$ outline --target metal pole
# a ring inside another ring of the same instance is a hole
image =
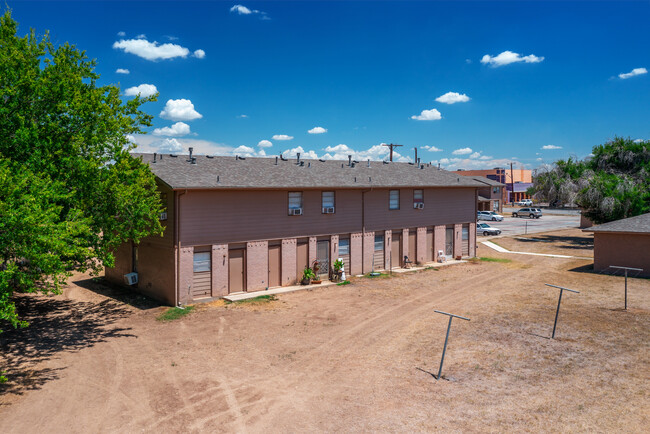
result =
[[[625,270],[625,310],[627,310],[627,267]]]
[[[528,221],[526,221],[525,224],[525,234],[527,234],[527,229]]]
[[[563,290],[562,288],[560,291],[560,292],[555,318],[552,334],[552,337],[550,338],[554,339],[555,332],[556,330],[557,322],[559,314],[560,306]]]
[[[453,318],[454,317],[450,316],[444,345],[442,355],[441,361],[437,378],[438,380],[441,378],[441,374],[444,361],[445,354],[446,352],[446,348],[450,331],[450,329]]]

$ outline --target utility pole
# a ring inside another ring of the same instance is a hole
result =
[[[399,147],[403,145],[394,144],[390,143],[392,144],[384,144],[381,146],[386,146],[390,148],[390,158],[389,156],[391,163],[393,160],[393,150],[395,147]]]

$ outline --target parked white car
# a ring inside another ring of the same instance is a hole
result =
[[[485,236],[492,235],[499,235],[501,232],[501,230],[496,228],[491,227],[489,224],[485,223],[477,223],[476,230],[479,235],[481,234]]]
[[[503,221],[504,217],[500,215],[493,211],[478,211],[477,216],[477,220],[498,221]]]
[[[533,205],[533,201],[530,199],[524,199],[515,203],[518,206],[531,206]]]

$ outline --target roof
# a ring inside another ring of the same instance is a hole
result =
[[[485,184],[489,186],[504,186],[505,184],[499,182],[485,177],[479,176],[472,176],[464,175],[462,176],[467,176],[477,181]]]
[[[480,195],[478,195],[478,201],[481,202],[488,202],[492,200],[487,198],[486,198]]]
[[[638,216],[618,220],[591,227],[584,230],[585,232],[604,233],[610,232],[627,233],[643,233],[650,234],[650,213],[646,213]]]
[[[348,161],[301,159],[301,164],[297,164],[297,158],[286,160],[271,158],[250,158],[196,155],[196,164],[191,164],[187,155],[172,156],[171,154],[158,155],[155,164],[153,154],[134,153],[133,156],[140,158],[149,165],[155,175],[163,182],[173,189],[299,189],[322,188],[419,187],[480,187],[484,185],[470,178],[457,175],[430,165],[424,164],[420,167],[407,163],[372,161],[356,162],[353,167],[348,166]]]

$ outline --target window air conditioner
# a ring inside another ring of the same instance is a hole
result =
[[[327,214],[336,212],[334,207],[323,207],[322,209],[322,213]]]
[[[414,209],[424,209],[424,203],[422,202],[417,202],[419,203],[414,203]]]
[[[161,212],[159,216],[159,220],[164,221],[162,220],[167,220],[167,212]]]
[[[297,208],[295,209],[290,209],[289,211],[289,215],[291,216],[302,215],[302,208]]]
[[[126,274],[125,273],[124,278],[125,284],[130,285],[134,285],[138,283],[138,273],[134,272]]]

